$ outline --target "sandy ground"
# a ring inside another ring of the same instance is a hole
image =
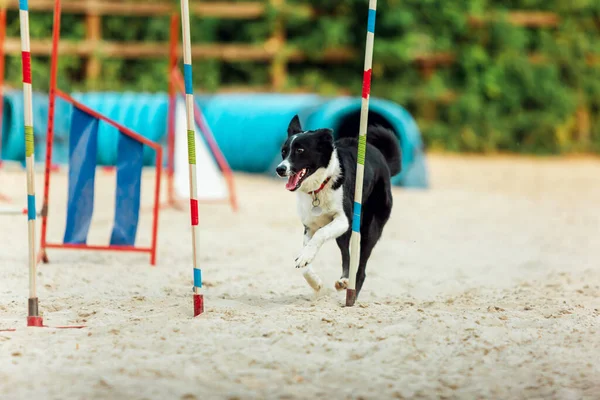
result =
[[[0,328],[18,327],[16,332],[0,332],[0,397],[4,399],[378,399],[408,398],[513,399],[599,399],[600,389],[600,161],[591,159],[566,160],[492,159],[439,156],[429,156],[433,188],[427,191],[395,190],[395,208],[383,238],[373,254],[358,307],[342,308],[344,295],[332,287],[341,270],[336,243],[325,245],[314,263],[327,288],[316,298],[292,263],[302,244],[302,230],[295,213],[295,197],[284,189],[283,182],[263,177],[237,175],[241,209],[236,215],[225,205],[201,205],[202,264],[206,287],[206,313],[198,319],[191,319],[191,240],[187,213],[165,209],[160,220],[158,266],[151,268],[147,255],[50,250],[51,264],[39,267],[39,298],[47,325],[87,324],[82,331],[24,328],[28,290],[26,225],[23,217],[0,217]],[[113,176],[99,173],[98,182],[107,190],[98,190],[91,242],[107,243],[112,223]],[[50,237],[60,241],[64,228],[66,177],[57,175],[52,186]],[[0,191],[23,203],[25,188],[23,173],[0,171]],[[149,238],[152,174],[150,170],[144,180],[144,210],[138,238],[143,245]],[[41,174],[36,188],[42,193]]]

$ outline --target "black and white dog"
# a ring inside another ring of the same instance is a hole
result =
[[[281,153],[283,160],[275,169],[279,176],[288,178],[286,189],[297,192],[297,203],[299,215],[304,227],[304,247],[295,261],[297,268],[306,268],[304,275],[306,279],[317,292],[322,288],[321,279],[312,271],[311,264],[321,246],[329,240],[336,239],[342,258],[342,277],[334,283],[337,290],[347,289],[349,275],[351,226],[357,165],[357,135],[350,132],[340,132],[341,139],[334,141],[332,129],[319,129],[311,131],[303,131],[297,114],[288,125],[288,137],[282,147]],[[390,178],[401,171],[401,156],[397,140],[393,132],[381,126],[371,126],[368,131],[364,175],[361,227],[360,258],[356,284],[357,298],[364,283],[367,262],[374,247],[382,235],[383,229],[390,216],[393,203]]]

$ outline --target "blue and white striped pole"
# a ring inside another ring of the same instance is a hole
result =
[[[377,0],[369,0],[368,20],[363,79],[362,97],[360,121],[357,162],[357,166],[353,212],[352,231],[350,245],[350,256],[349,283],[346,294],[346,306],[353,306],[356,300],[356,284],[359,261],[360,261],[360,236],[362,199],[367,136],[369,103],[372,69],[372,64],[374,40]]]

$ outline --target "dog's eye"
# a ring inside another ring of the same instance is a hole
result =
[[[303,148],[299,148],[295,150],[297,151],[296,152],[299,154],[303,153],[304,149]]]
[[[281,153],[283,157],[285,157],[287,153],[287,150],[285,149],[283,149]]]

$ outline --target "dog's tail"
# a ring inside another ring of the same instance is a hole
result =
[[[390,170],[391,176],[394,176],[401,171],[401,155],[399,143],[397,138],[393,131],[380,125],[373,125],[368,128],[367,142],[377,148],[383,155],[387,163]]]

